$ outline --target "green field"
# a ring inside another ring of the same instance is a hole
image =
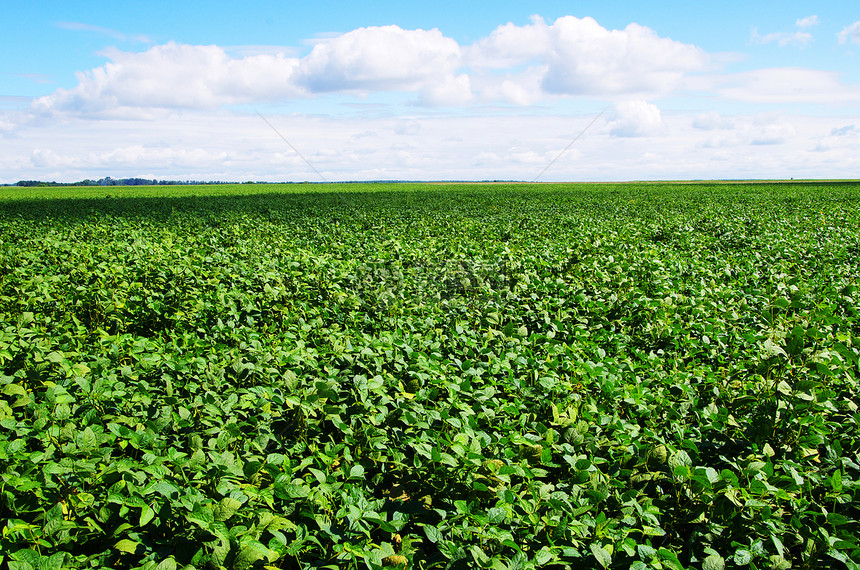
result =
[[[6,188],[0,195],[0,569],[109,567],[134,568],[599,568],[857,568],[860,563],[860,393],[860,183],[791,183],[419,185],[415,184],[255,185],[131,188]]]

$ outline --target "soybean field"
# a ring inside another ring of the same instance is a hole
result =
[[[706,569],[859,568],[860,564],[860,314],[860,182],[704,183],[690,184],[317,184],[99,188],[10,188],[0,191],[0,567],[14,570],[111,567],[154,570],[279,568]]]

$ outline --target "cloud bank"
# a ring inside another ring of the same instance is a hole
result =
[[[686,74],[702,71],[708,66],[708,56],[698,47],[661,37],[649,28],[632,23],[623,30],[607,30],[593,19],[565,16],[550,24],[535,16],[526,26],[502,25],[489,36],[469,46],[462,46],[438,30],[409,30],[394,26],[360,28],[342,35],[317,41],[310,53],[301,58],[281,53],[234,54],[219,46],[186,45],[173,42],[152,47],[142,53],[113,49],[102,52],[109,60],[105,65],[77,75],[78,85],[38,99],[33,106],[39,113],[70,112],[85,114],[108,114],[131,109],[206,109],[263,101],[286,101],[330,93],[362,94],[395,91],[417,94],[417,101],[426,106],[450,106],[492,102],[526,105],[551,96],[583,96],[625,99],[658,97],[674,90]]]
[[[105,64],[77,74],[77,84],[0,113],[0,183],[34,178],[68,181],[101,176],[221,180],[316,180],[318,175],[253,112],[259,107],[278,130],[329,180],[420,179],[532,179],[551,164],[542,180],[594,180],[773,177],[855,177],[860,170],[860,133],[855,125],[860,88],[846,73],[798,67],[770,67],[727,73],[718,64],[727,58],[663,36],[639,23],[609,30],[591,18],[565,16],[550,23],[535,15],[526,25],[504,24],[471,44],[461,44],[441,31],[384,26],[359,28],[343,34],[321,36],[301,47],[193,45],[171,42],[134,50],[104,50]],[[761,43],[800,45],[819,20],[813,16],[796,19],[794,31],[759,36]],[[837,39],[844,44],[860,44],[860,21],[844,28]],[[111,30],[69,24],[68,28],[111,36]],[[821,118],[821,106],[810,113],[808,105],[825,105],[831,118]],[[607,111],[583,132],[603,107]]]

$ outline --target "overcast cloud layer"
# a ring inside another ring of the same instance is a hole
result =
[[[153,45],[145,36],[128,39],[145,45],[140,49],[103,49],[104,65],[77,73],[77,85],[33,99],[28,106],[0,111],[0,183],[30,178],[69,181],[106,175],[215,180],[314,180],[318,175],[280,138],[287,137],[327,179],[533,179],[602,111],[600,118],[543,178],[549,180],[569,180],[798,177],[860,177],[860,130],[855,119],[860,106],[860,86],[836,71],[800,66],[733,69],[731,63],[745,60],[741,53],[709,53],[696,45],[676,41],[636,22],[621,29],[608,29],[592,18],[565,16],[549,22],[535,15],[524,25],[506,23],[473,43],[462,45],[439,29],[405,29],[395,25],[364,27],[317,41],[303,56],[298,47],[191,45],[171,41]],[[766,33],[753,29],[749,45],[798,50],[816,40],[817,16],[799,14],[794,29]],[[828,41],[846,51],[860,44],[860,22],[848,23]],[[92,31],[93,26],[65,22],[65,29]]]

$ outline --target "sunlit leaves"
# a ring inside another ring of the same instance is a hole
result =
[[[858,196],[855,185],[737,186],[329,186],[259,188],[247,196],[89,201],[5,202],[0,205],[0,517],[2,562],[23,567],[391,567],[580,568],[783,568],[857,564],[858,394],[857,288]]]

